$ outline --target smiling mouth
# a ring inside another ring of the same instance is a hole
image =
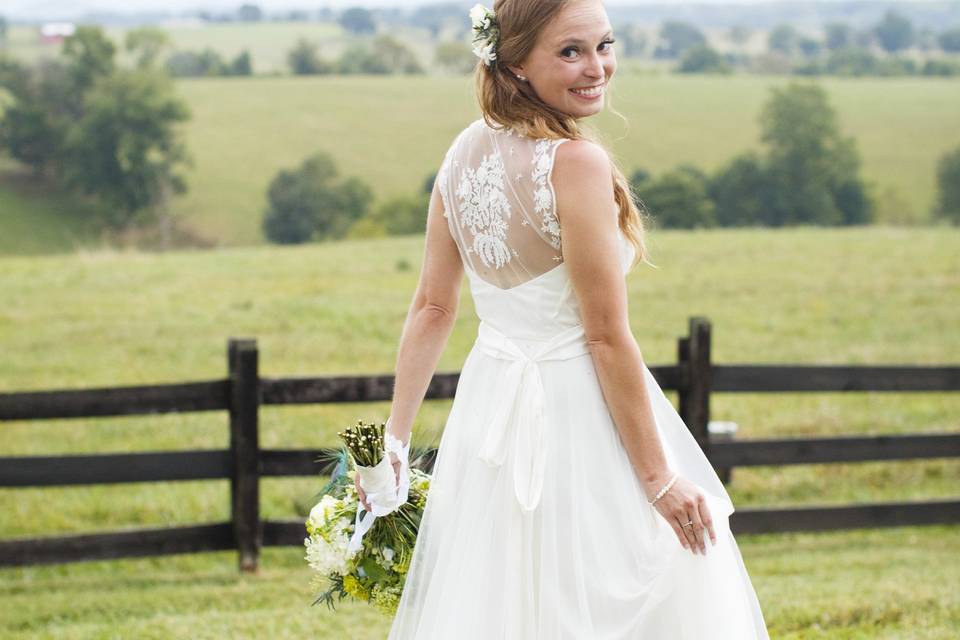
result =
[[[570,89],[569,91],[579,96],[590,98],[598,97],[604,93],[606,86],[606,82],[592,87],[584,88]]]

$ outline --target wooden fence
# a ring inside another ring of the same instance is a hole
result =
[[[227,522],[38,538],[0,540],[0,567],[236,549],[242,571],[255,571],[262,546],[302,545],[305,532],[302,520],[262,520],[259,511],[260,478],[284,476],[314,476],[332,471],[330,461],[322,465],[316,461],[332,451],[325,449],[262,449],[257,438],[260,405],[390,401],[393,387],[393,375],[266,378],[259,376],[257,343],[251,339],[228,340],[228,378],[176,384],[71,390],[0,393],[0,421],[26,420],[228,410],[231,446],[224,450],[185,450],[127,454],[0,457],[0,487],[36,487],[230,478],[231,519]],[[648,367],[663,389],[678,391],[679,413],[722,477],[728,479],[731,467],[950,457],[960,457],[960,432],[803,438],[711,441],[708,429],[711,394],[721,392],[960,391],[960,366],[835,366],[712,364],[710,324],[704,317],[691,317],[688,335],[678,340],[678,363]],[[732,531],[749,533],[877,527],[960,522],[960,499],[802,507],[737,509],[731,517]],[[426,399],[453,398],[460,373],[436,373],[427,391]],[[424,470],[432,469],[436,449],[424,456]]]

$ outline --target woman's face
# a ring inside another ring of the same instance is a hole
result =
[[[544,29],[522,65],[507,65],[513,73],[525,76],[536,94],[542,101],[574,118],[580,118],[596,114],[602,110],[607,84],[616,71],[616,57],[612,47],[613,37],[611,25],[600,0],[576,0],[566,6]]]

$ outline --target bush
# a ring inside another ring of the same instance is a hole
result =
[[[268,187],[268,208],[262,221],[262,230],[269,241],[282,244],[302,243],[314,239],[345,237],[354,223],[365,215],[372,199],[372,192],[366,184],[353,176],[339,181],[333,159],[327,153],[318,153],[306,160],[296,170],[280,170]]]
[[[938,191],[937,202],[934,209],[934,216],[948,220],[955,224],[960,224],[960,146],[952,151],[945,154],[939,159],[937,167],[937,185]]]

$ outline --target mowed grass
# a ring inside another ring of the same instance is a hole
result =
[[[413,194],[438,167],[454,136],[478,115],[471,77],[431,76],[390,77],[330,76],[185,79],[176,83],[193,114],[183,133],[196,164],[188,174],[190,192],[173,200],[173,214],[185,225],[225,247],[264,243],[261,225],[269,183],[280,169],[296,167],[307,157],[321,150],[332,154],[342,175],[359,177],[369,184],[378,203],[391,196]],[[758,118],[774,87],[782,87],[793,79],[780,76],[742,76],[726,77],[650,74],[624,67],[611,94],[611,105],[626,117],[626,123],[608,111],[591,119],[628,173],[640,167],[657,174],[686,162],[712,172],[745,150],[762,148]],[[960,84],[945,78],[853,79],[826,78],[818,81],[825,87],[843,133],[855,138],[863,160],[863,175],[873,186],[880,220],[894,224],[910,224],[927,220],[936,194],[935,167],[940,156],[960,143],[960,117],[954,106],[960,102]],[[12,202],[7,213],[0,209],[0,252],[23,254],[69,250],[82,240],[62,240],[48,229],[58,223],[33,213],[33,208],[50,209],[44,197]],[[38,237],[50,241],[17,242],[7,229],[24,219],[38,219]],[[9,171],[0,173],[0,193],[15,190],[21,174]],[[82,217],[82,212],[64,208],[62,218]]]
[[[423,239],[406,237],[283,248],[257,247],[159,254],[92,252],[68,256],[2,257],[0,391],[71,388],[216,379],[225,376],[228,337],[256,337],[263,377],[392,373],[406,308],[417,281]],[[631,327],[648,364],[672,363],[689,315],[706,315],[713,323],[713,361],[861,364],[956,364],[960,359],[960,263],[957,230],[875,228],[834,230],[802,228],[776,231],[721,230],[694,232],[655,231],[649,240],[657,270],[642,268],[628,275]],[[15,638],[302,638],[384,638],[390,621],[371,609],[351,604],[334,614],[310,604],[309,574],[298,548],[266,549],[259,576],[239,576],[232,552],[0,570],[0,636]],[[939,526],[817,533],[737,536],[773,638],[952,638],[960,621],[960,526]],[[229,518],[227,482],[209,481],[0,491],[0,538],[219,521]],[[742,438],[957,431],[960,397],[946,393],[717,394],[711,397],[712,419],[736,421]],[[957,498],[960,460],[932,460],[735,469],[728,488],[737,508],[791,505]],[[227,415],[217,413],[3,423],[0,455],[40,455],[226,447]],[[335,447],[337,431],[358,419],[385,419],[389,403],[265,408],[260,415],[263,447]],[[300,518],[326,479],[267,479],[262,486],[261,510],[266,518]],[[459,371],[476,335],[477,319],[465,284],[457,324],[437,370]],[[426,401],[413,428],[418,445],[437,444],[451,400]]]

